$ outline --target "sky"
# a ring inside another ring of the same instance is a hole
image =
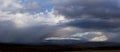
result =
[[[69,39],[82,39],[79,41],[105,41],[116,42],[120,42],[120,20],[120,1],[118,0],[0,0],[0,42],[11,43],[38,43],[51,38],[51,37],[57,39],[55,38],[62,39],[66,38]]]

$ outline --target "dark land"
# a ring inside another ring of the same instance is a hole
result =
[[[93,51],[97,52],[95,51],[100,52],[100,51],[103,52],[112,52],[110,51],[115,52],[113,51],[118,52],[120,52],[120,44],[118,43],[103,42],[85,42],[87,43],[82,43],[78,45],[79,44],[75,45],[61,45],[55,44],[51,45],[53,44],[39,45],[34,45],[22,44],[18,44],[4,43],[0,43],[0,52],[59,52],[57,51],[62,52],[68,52],[66,51],[71,52],[80,52],[78,51],[84,52],[88,52],[86,51],[91,52],[95,52]]]

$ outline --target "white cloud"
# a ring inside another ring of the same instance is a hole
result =
[[[38,13],[31,14],[31,12],[29,12],[29,9],[35,9],[36,11],[37,6],[38,7],[37,5],[38,4],[34,3],[30,5],[34,5],[32,6],[30,7],[30,6],[19,3],[19,1],[22,1],[20,0],[0,0],[1,7],[0,8],[0,29],[1,27],[0,32],[0,38],[1,36],[0,42],[17,42],[21,41],[21,43],[30,42],[40,42],[36,40],[39,40],[40,38],[42,39],[47,36],[48,36],[48,34],[48,33],[50,34],[51,33],[51,35],[50,35],[49,36],[53,36],[52,35],[53,34],[50,32],[57,31],[55,30],[59,28],[57,27],[56,27],[59,23],[63,23],[64,19],[65,20],[64,16],[59,15],[55,15],[54,13],[55,11],[53,10],[48,12],[48,11],[43,12],[39,11],[38,12]],[[35,4],[36,6],[34,7],[33,7]],[[33,13],[34,11],[34,10],[32,11]],[[24,11],[26,12],[21,12]],[[50,30],[52,29],[53,31]],[[8,33],[5,32],[7,31]],[[44,25],[44,29],[43,27]],[[29,7],[26,7],[27,6]],[[31,30],[28,30],[29,29]]]
[[[83,33],[79,33],[69,36],[71,37],[82,38],[89,41],[107,41],[108,39],[108,38],[104,33],[100,32],[85,32]]]
[[[0,0],[0,7],[1,5],[0,9],[5,10],[12,10],[20,8],[22,8],[22,5],[17,2],[17,0]]]
[[[64,17],[62,16],[56,16],[52,13],[55,11],[49,12],[48,11],[49,14],[48,15],[46,14],[47,15],[38,13],[36,14],[32,14],[34,15],[27,13],[14,13],[4,12],[0,11],[0,19],[1,17],[0,21],[4,21],[8,20],[13,22],[14,23],[16,27],[25,27],[39,25],[55,25],[61,23],[61,21],[65,21]]]
[[[28,1],[26,1],[28,2],[24,4],[20,2],[24,2],[21,0],[0,0],[0,5],[1,3],[0,7],[1,5],[0,10],[0,19],[1,17],[0,21],[8,21],[6,20],[12,21],[15,25],[17,27],[22,28],[20,27],[25,27],[39,25],[55,25],[59,23],[62,23],[64,20],[65,22],[65,20],[64,16],[59,15],[55,15],[54,12],[56,11],[53,10],[49,12],[48,11],[42,12],[38,11],[40,12],[33,14],[30,13],[32,12],[29,12],[29,9],[34,10],[32,9],[36,10],[40,10],[38,9],[43,10],[39,8],[37,1],[32,2]],[[27,11],[25,12],[23,14],[23,11]],[[33,13],[36,11],[32,11]],[[43,14],[46,13],[48,14]]]
[[[50,37],[45,39],[46,40],[80,40],[80,38],[68,38],[56,37]]]
[[[107,41],[109,39],[104,35],[96,37],[95,37],[89,40],[92,41]]]

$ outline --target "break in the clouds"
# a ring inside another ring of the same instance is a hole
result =
[[[0,42],[4,42],[19,43],[38,43],[46,39],[48,39],[51,37],[56,38],[56,37],[64,39],[64,38],[71,39],[84,39],[81,41],[112,41],[119,42],[119,37],[118,39],[120,32],[119,34],[120,27],[119,22],[120,24],[119,18],[120,20],[119,12],[120,14],[120,5],[118,0],[8,0],[0,0],[0,38]]]

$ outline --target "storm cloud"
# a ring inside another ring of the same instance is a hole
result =
[[[1,14],[0,25],[0,42],[13,43],[37,43],[41,42],[44,38],[49,37],[51,37],[53,34],[55,32],[61,28],[62,27],[60,27],[56,25],[50,25],[52,22],[45,20],[47,21],[38,21],[36,20],[34,21],[35,18],[31,19],[33,18],[30,18],[30,16],[23,18],[23,16],[22,17],[18,16],[17,17],[14,13],[12,17],[10,14],[7,14],[8,16],[5,15],[5,16]],[[24,14],[20,14],[22,15]],[[31,17],[33,17],[32,15]],[[15,20],[14,18],[15,16]],[[32,21],[29,21],[30,20]]]
[[[111,36],[116,37],[112,39],[109,40],[115,41],[118,40],[120,35],[119,34],[120,30],[119,32],[120,26],[120,3],[119,5],[120,1],[118,0],[51,0],[53,1],[49,3],[52,5],[53,5],[57,15],[61,15],[65,16],[65,18],[70,20],[69,22],[62,24],[66,26],[75,27],[81,29],[84,31],[87,31],[85,32],[90,31],[91,33],[91,31],[95,32],[93,31],[99,31],[107,34],[104,35],[108,36],[108,39],[110,35]],[[113,35],[108,34],[110,33],[113,33]]]
[[[109,29],[119,28],[120,26],[118,22],[112,22],[104,20],[98,19],[78,19],[71,21],[65,24],[65,25],[79,27],[79,28],[92,29],[98,29],[101,30],[99,29],[109,30],[107,29],[111,30]]]
[[[54,5],[55,9],[55,11],[56,9],[58,13],[63,15],[67,17],[68,18],[78,18],[87,17],[88,15],[88,17],[103,18],[114,18],[112,17],[117,18],[115,17],[119,18],[120,9],[119,2],[118,0],[74,0],[76,1],[70,0],[59,0],[61,1],[55,0],[57,1],[53,0],[53,2],[50,2]]]
[[[42,0],[34,0],[36,1],[31,0],[8,0],[10,1],[4,0],[0,0],[1,7],[0,8],[0,42],[7,43],[30,43],[28,44],[35,43],[39,43],[45,39],[46,37],[50,37],[53,36],[56,31],[62,28],[64,28],[59,26],[58,25],[59,21],[64,20],[64,17],[58,16],[59,17],[54,17],[56,16],[52,13],[55,11],[51,10],[52,11],[48,12],[44,9],[41,8],[41,4],[40,6],[39,3],[37,1],[42,2]],[[46,14],[43,13],[48,13]],[[62,18],[59,18],[60,17]]]
[[[50,3],[53,5],[54,5],[54,9],[58,12],[55,13],[57,13],[64,16],[68,19],[73,20],[67,23],[69,24],[68,27],[70,24],[71,22],[71,26],[77,26],[85,28],[101,28],[99,29],[103,28],[107,29],[112,28],[118,28],[120,27],[119,23],[120,23],[119,19],[120,19],[119,13],[120,15],[119,11],[120,12],[119,0],[74,0],[76,1],[70,0],[60,0],[62,1],[55,0],[57,1],[53,0],[54,1]]]
[[[72,36],[76,36],[80,38],[80,39],[86,37],[87,40],[100,41],[112,41],[119,42],[120,26],[120,7],[119,0],[50,0],[52,1],[44,0],[8,0],[10,1],[4,0],[0,0],[0,38],[0,42],[15,43],[37,43],[41,42],[47,38],[52,37],[72,38],[70,37]],[[82,37],[79,37],[80,36]]]

